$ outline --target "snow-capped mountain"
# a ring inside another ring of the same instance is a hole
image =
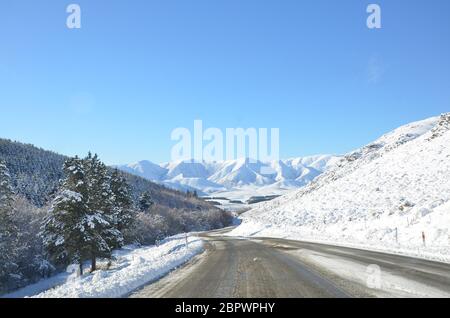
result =
[[[142,161],[129,165],[117,166],[122,170],[179,190],[190,191],[196,190],[201,194],[205,194],[245,187],[268,187],[282,189],[289,189],[301,187],[309,183],[324,171],[339,161],[339,157],[330,155],[319,155],[285,160],[280,160],[264,163],[260,161],[241,159],[218,162],[171,162],[158,165],[148,161]]]
[[[232,233],[236,235],[285,236],[303,240],[320,241],[373,247],[386,250],[405,251],[423,256],[432,255],[450,261],[450,113],[403,126],[383,136],[377,140],[343,157],[333,166],[307,186],[272,201],[260,204],[252,210],[244,214],[243,223]]]
[[[167,169],[164,168],[149,161],[140,161],[140,162],[128,165],[121,166],[120,169],[126,172],[134,174],[153,181],[158,181],[162,179],[162,177],[166,175]]]

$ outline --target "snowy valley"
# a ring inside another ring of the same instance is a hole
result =
[[[208,258],[211,253],[232,253],[248,246],[254,246],[252,253],[263,250],[279,257],[275,249],[287,246],[293,251],[288,253],[300,264],[329,270],[351,282],[364,282],[367,258],[358,249],[385,252],[368,257],[369,262],[380,262],[397,254],[450,263],[450,113],[405,125],[344,156],[318,156],[266,163],[237,160],[218,163],[167,163],[159,166],[146,161],[120,168],[126,172],[137,175],[141,183],[144,179],[190,191],[185,200],[198,206],[194,209],[184,202],[184,209],[169,211],[152,210],[150,202],[138,216],[136,225],[128,236],[127,242],[157,243],[149,246],[129,245],[114,249],[106,258],[98,257],[97,270],[90,272],[89,261],[55,271],[54,266],[50,277],[37,282],[36,276],[29,280],[29,285],[3,297],[119,297],[130,295],[143,296],[151,295],[143,286],[151,289],[153,283],[204,251],[209,251],[199,256],[201,266],[216,268],[214,257]],[[434,289],[411,278],[389,272],[384,274],[384,285],[369,294],[378,296],[449,295],[444,289]],[[220,212],[207,205],[208,200],[221,202],[221,207],[227,207],[227,201],[273,194],[282,195],[269,201],[248,205],[252,209],[240,215],[241,222],[236,228],[209,232],[213,228],[220,228],[229,224],[230,220],[219,218]],[[205,247],[222,243],[228,239],[227,248],[209,249]],[[173,234],[206,229],[203,234],[181,234],[162,239]],[[193,265],[187,265],[189,272],[209,273]],[[233,267],[224,262],[218,270],[231,271]],[[167,278],[172,280],[187,274],[182,271]],[[350,260],[353,255],[365,260],[360,264]],[[192,192],[197,191],[209,199],[198,199]],[[260,257],[249,256],[251,263],[260,262]],[[275,172],[268,176],[258,173],[270,169]],[[211,210],[202,212],[201,204],[205,204]],[[334,248],[337,254],[330,257],[327,253]],[[41,209],[37,219],[48,213]],[[86,269],[84,273],[77,272],[77,266]],[[41,250],[43,245],[39,240],[36,249]],[[172,189],[163,195],[175,194]],[[136,204],[143,205],[142,196]],[[194,286],[189,292],[200,290]],[[310,245],[306,242],[327,244]],[[234,258],[223,256],[233,262]]]
[[[10,302],[12,313],[43,303],[43,314],[66,315],[70,301],[85,316],[87,307],[75,303],[94,300],[63,300],[58,298],[118,298],[98,301],[102,309],[123,309],[126,297],[134,311],[140,297],[146,313],[214,315],[247,313],[280,315],[305,312],[342,306],[318,306],[314,299],[347,298],[450,298],[450,0],[420,1],[239,1],[14,1],[0,1],[2,48],[0,58],[0,309]],[[371,306],[382,311],[387,314],[386,306]],[[60,299],[47,306],[48,297]]]

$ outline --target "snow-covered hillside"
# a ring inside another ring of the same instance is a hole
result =
[[[278,160],[265,163],[258,161],[254,162],[247,159],[230,160],[219,162],[173,162],[157,165],[148,161],[142,161],[129,165],[117,166],[122,170],[165,185],[178,190],[196,190],[203,195],[214,193],[246,188],[258,189],[265,188],[267,193],[296,188],[306,185],[327,169],[339,161],[339,157],[328,155],[319,155],[285,160]]]
[[[432,257],[450,261],[450,113],[444,115],[405,125],[383,136],[374,142],[345,156],[333,167],[305,187],[269,202],[262,203],[252,210],[244,214],[242,225],[233,231],[232,235],[253,236],[268,236],[289,237],[302,240],[320,241],[361,246]]]

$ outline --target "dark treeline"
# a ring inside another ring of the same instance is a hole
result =
[[[34,205],[38,206],[42,206],[47,203],[49,196],[55,192],[63,175],[62,165],[67,158],[61,155],[32,146],[33,145],[19,143],[4,139],[0,139],[0,160],[5,162],[11,175],[12,184],[16,193],[24,197]]]

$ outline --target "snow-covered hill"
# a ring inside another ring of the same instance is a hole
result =
[[[289,237],[304,240],[331,242],[335,244],[347,244],[436,257],[450,262],[450,113],[444,115],[405,125],[383,136],[372,143],[345,156],[333,167],[305,187],[269,202],[262,203],[252,210],[244,214],[243,224],[233,231],[233,235],[252,236],[250,235]]]
[[[129,165],[117,166],[122,170],[179,190],[196,190],[200,194],[205,195],[213,193],[247,189],[253,189],[249,192],[266,189],[265,193],[277,192],[301,187],[309,183],[324,171],[339,161],[339,157],[328,155],[319,155],[285,160],[279,160],[265,163],[258,161],[254,162],[248,159],[231,160],[219,162],[171,162],[158,165],[148,161],[142,161]]]

